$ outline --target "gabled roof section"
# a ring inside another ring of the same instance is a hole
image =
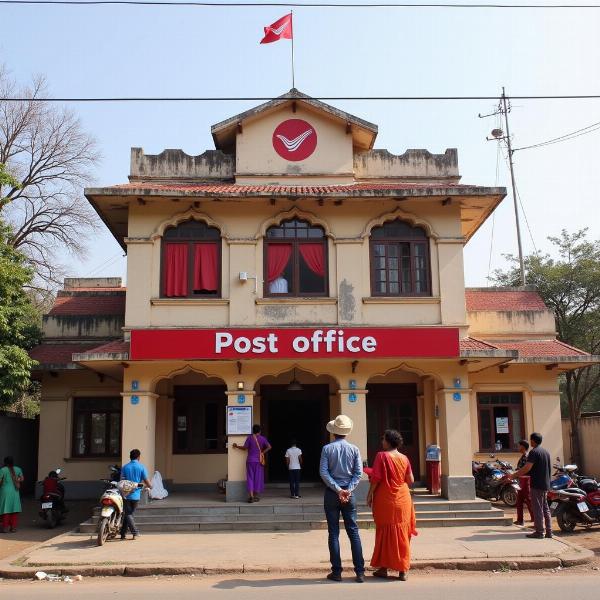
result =
[[[533,289],[517,288],[495,288],[466,288],[465,291],[467,311],[545,311],[549,310],[538,292]]]
[[[378,126],[323,102],[312,98],[293,87],[290,91],[274,99],[213,125],[211,131],[216,148],[226,153],[233,153],[235,149],[235,139],[238,128],[246,120],[253,119],[287,105],[297,102],[301,102],[313,110],[326,114],[350,128],[353,138],[353,142],[356,147],[366,150],[372,149],[378,130]]]

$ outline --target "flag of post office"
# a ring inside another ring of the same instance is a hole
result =
[[[260,43],[263,44],[274,42],[283,39],[293,39],[292,13],[289,13],[269,26],[264,28],[264,36]]]

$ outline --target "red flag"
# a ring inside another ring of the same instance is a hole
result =
[[[283,39],[293,39],[292,18],[292,13],[290,13],[281,18],[269,26],[264,28],[264,36],[260,43],[263,44],[274,42]]]

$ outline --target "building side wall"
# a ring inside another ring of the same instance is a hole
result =
[[[588,475],[600,478],[600,454],[597,449],[600,448],[600,416],[592,416],[590,417],[583,417],[580,421],[579,430],[580,440],[583,462],[583,467],[580,471]],[[571,428],[569,419],[562,419],[562,429],[563,441],[565,452],[565,461],[570,462],[572,458],[571,445]]]
[[[540,311],[518,311],[467,311],[467,317],[470,335],[474,337],[482,337],[486,339],[516,339],[520,338],[529,339],[542,338],[546,339],[555,337],[556,333],[554,314],[550,310]]]

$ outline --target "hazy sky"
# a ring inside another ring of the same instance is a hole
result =
[[[312,96],[395,95],[494,95],[505,85],[509,95],[600,94],[600,10],[567,10],[349,9],[299,8],[294,11],[296,67],[296,87]],[[262,28],[288,12],[282,7],[251,8],[18,6],[0,5],[0,59],[24,82],[33,74],[46,74],[53,96],[277,96],[291,88],[289,41],[259,46]],[[492,112],[494,102],[414,102],[338,101],[331,104],[380,125],[376,146],[400,154],[408,148],[425,148],[436,154],[457,146],[463,183],[482,185],[510,185],[504,157],[497,166],[497,144],[484,139],[497,124],[494,119],[478,119],[478,113]],[[598,210],[600,183],[600,131],[567,142],[515,154],[517,182],[534,240],[523,222],[525,252],[548,249],[547,236],[588,226],[594,239],[600,238]],[[85,126],[97,139],[104,158],[96,173],[96,184],[105,185],[127,182],[130,147],[139,145],[152,154],[167,148],[180,148],[192,155],[213,147],[209,126],[252,106],[252,102],[209,103],[99,104],[73,105]],[[558,101],[514,101],[510,124],[515,148],[549,139],[600,121],[600,100]],[[88,260],[71,262],[71,275],[125,275],[125,262],[116,243],[105,228],[91,243]],[[486,285],[493,224],[490,218],[466,247],[465,266],[467,285]],[[503,266],[502,253],[516,252],[512,201],[509,195],[496,211],[491,269]]]

